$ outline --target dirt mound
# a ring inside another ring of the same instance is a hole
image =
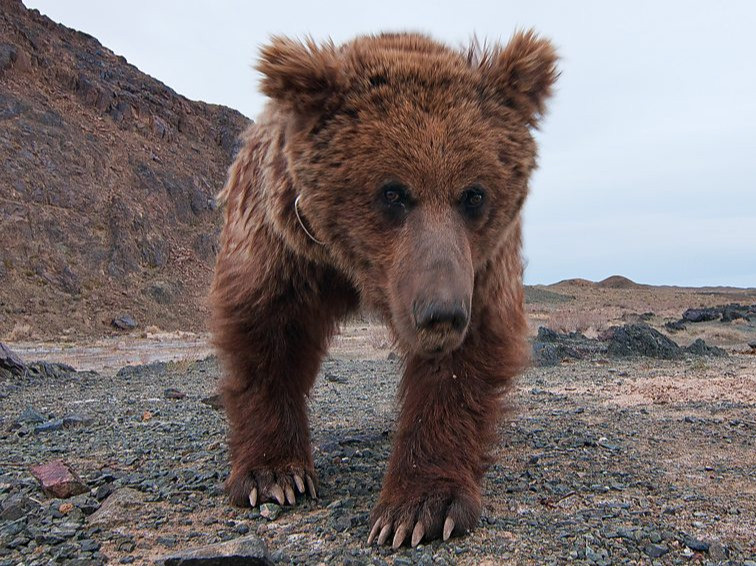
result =
[[[596,285],[601,288],[620,289],[635,289],[643,286],[623,276],[617,275],[613,275],[597,283]]]
[[[204,324],[204,298],[212,271],[220,217],[212,198],[222,185],[240,133],[249,120],[231,109],[189,100],[127,63],[92,37],[57,24],[14,0],[0,0],[0,172],[0,335],[12,338],[99,335],[108,330],[112,317],[129,312],[141,326],[156,325],[165,329],[200,330]]]
[[[563,280],[551,285],[558,286],[567,286],[576,287],[591,288],[596,287],[596,283],[586,279],[580,278],[572,278]]]

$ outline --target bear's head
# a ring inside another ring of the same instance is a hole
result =
[[[419,34],[387,34],[359,38],[340,47],[276,38],[263,50],[258,68],[263,75],[262,89],[272,100],[272,113],[284,120],[286,169],[299,200],[299,210],[310,230],[359,289],[364,301],[386,312],[398,339],[415,352],[430,354],[452,351],[462,343],[471,317],[475,278],[516,229],[537,156],[531,129],[536,127],[557,75],[555,52],[551,44],[529,32],[518,32],[506,46],[479,47],[476,42],[467,52],[456,51]]]

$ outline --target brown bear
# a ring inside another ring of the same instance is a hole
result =
[[[262,91],[271,99],[258,121],[248,129],[221,196],[227,207],[211,295],[213,336],[226,373],[221,388],[230,427],[231,472],[226,485],[232,504],[250,506],[266,501],[294,505],[298,494],[317,497],[306,401],[332,334],[345,316],[362,306],[383,317],[405,359],[400,389],[401,411],[383,487],[372,516],[368,543],[403,545],[466,532],[477,524],[482,507],[481,480],[488,465],[503,396],[528,360],[521,260],[521,210],[537,159],[533,133],[557,75],[555,49],[531,32],[517,32],[506,46],[473,46],[460,52],[423,35],[404,33],[360,37],[341,46],[276,38],[261,52]]]

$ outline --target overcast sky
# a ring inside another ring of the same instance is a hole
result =
[[[474,32],[481,38],[506,41],[516,27],[532,27],[554,41],[562,57],[562,77],[540,134],[541,166],[533,180],[525,216],[527,283],[549,283],[578,276],[598,280],[616,273],[651,284],[756,286],[756,2],[736,1],[513,2],[487,1],[278,2],[131,0],[127,4],[88,0],[26,0],[26,4],[66,25],[87,32],[133,64],[189,98],[227,105],[254,119],[264,103],[251,67],[259,48],[272,33],[343,41],[357,34],[401,29],[427,32],[454,46],[467,42]]]

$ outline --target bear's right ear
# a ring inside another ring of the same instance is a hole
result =
[[[291,107],[301,113],[309,113],[321,111],[338,97],[340,91],[341,77],[336,49],[331,41],[319,46],[309,37],[304,44],[282,36],[272,37],[271,43],[263,48],[256,69],[263,74],[261,90],[264,94]]]
[[[468,62],[479,69],[482,76],[484,95],[501,101],[507,106],[518,112],[530,126],[536,127],[545,110],[545,102],[551,96],[554,83],[559,75],[557,68],[558,57],[552,44],[547,40],[538,37],[533,31],[517,31],[505,47],[497,45],[490,49],[481,48],[475,39],[468,52]]]

